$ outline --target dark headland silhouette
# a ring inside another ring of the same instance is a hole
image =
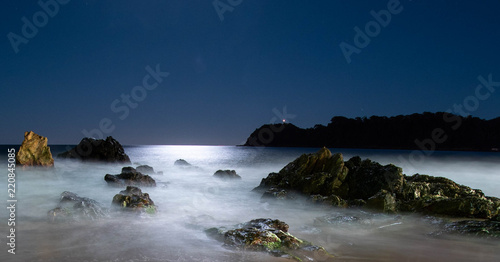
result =
[[[290,147],[318,147],[341,148],[388,149],[424,150],[477,151],[497,151],[500,147],[500,117],[490,120],[486,120],[470,116],[465,117],[443,112],[431,113],[425,112],[421,114],[401,115],[390,117],[379,116],[348,118],[340,116],[333,117],[327,126],[317,125],[312,128],[303,129],[291,124],[270,124],[264,125],[254,131],[243,146]]]

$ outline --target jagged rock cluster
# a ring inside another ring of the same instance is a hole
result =
[[[290,163],[277,173],[270,173],[255,190],[264,191],[263,197],[284,198],[290,198],[297,194],[309,196],[312,201],[343,207],[352,206],[362,206],[388,212],[419,212],[428,214],[491,219],[497,216],[500,212],[500,199],[486,196],[480,190],[457,184],[449,179],[418,174],[411,176],[404,176],[401,168],[390,164],[383,166],[369,159],[363,160],[356,156],[344,162],[342,154],[332,154],[328,149],[324,148],[314,154],[305,154]]]

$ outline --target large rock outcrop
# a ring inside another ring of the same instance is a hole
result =
[[[500,199],[486,196],[479,190],[458,184],[446,178],[418,174],[409,177],[402,174],[402,169],[391,164],[383,166],[378,163],[368,159],[362,160],[358,156],[344,162],[342,154],[332,154],[328,149],[324,148],[313,154],[304,154],[286,166],[278,173],[270,173],[255,190],[264,192],[263,197],[282,198],[280,199],[293,198],[294,193],[309,196],[312,201],[341,207],[354,206],[361,206],[390,213],[401,212],[418,212],[427,214],[463,217],[491,219],[497,217],[500,212]]]
[[[267,252],[278,257],[285,257],[301,261],[333,261],[333,256],[327,252],[324,248],[314,245],[306,241],[299,239],[288,233],[289,226],[280,220],[266,219],[257,219],[238,225],[234,229],[228,230],[224,228],[211,228],[206,230],[207,235],[223,243],[225,247],[242,250]]]
[[[122,145],[112,137],[108,136],[105,140],[101,139],[87,138],[83,138],[79,144],[74,148],[58,155],[58,157],[64,158],[79,159],[83,161],[92,161],[109,162],[130,163],[130,159],[128,155],[124,151]]]
[[[50,222],[70,222],[84,220],[95,220],[104,218],[108,216],[108,210],[104,208],[96,201],[92,199],[84,197],[81,197],[74,193],[66,191],[61,194],[60,201],[57,207],[49,211],[47,215]]]
[[[24,133],[24,140],[19,150],[16,155],[16,163],[20,165],[29,166],[44,166],[49,167],[54,165],[54,160],[50,151],[50,147],[47,146],[47,137],[40,136],[32,131]]]
[[[154,187],[156,186],[156,182],[151,176],[142,174],[132,167],[123,167],[121,173],[117,175],[106,174],[104,179],[109,185],[119,187],[131,185],[139,186]]]
[[[115,207],[119,207],[123,210],[135,211],[140,212],[145,212],[151,214],[157,213],[157,209],[153,201],[150,197],[148,193],[143,193],[140,188],[132,186],[127,186],[125,190],[121,191],[113,197],[112,203]]]

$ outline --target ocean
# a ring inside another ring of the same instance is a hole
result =
[[[105,174],[119,174],[124,164],[98,164],[55,158],[55,167],[51,169],[16,169],[16,255],[8,253],[9,213],[6,208],[0,209],[0,235],[4,236],[0,256],[0,261],[293,261],[285,258],[277,258],[265,253],[249,252],[227,249],[219,242],[207,237],[203,230],[212,227],[227,227],[258,218],[279,219],[289,224],[291,234],[323,247],[340,261],[500,261],[500,241],[462,236],[438,236],[433,233],[436,228],[432,219],[421,215],[392,215],[371,213],[355,209],[343,209],[314,205],[305,201],[263,202],[260,194],[251,191],[271,172],[276,172],[303,153],[315,153],[319,148],[258,148],[230,146],[126,146],[125,151],[130,157],[133,167],[146,164],[163,173],[151,176],[157,181],[157,188],[142,187],[142,191],[147,192],[158,207],[157,215],[144,214],[140,216],[118,215],[102,220],[71,223],[48,223],[47,212],[56,207],[61,193],[66,190],[95,200],[109,208],[113,196],[125,188],[109,187],[104,180]],[[408,176],[416,173],[447,177],[460,184],[480,189],[488,196],[500,197],[500,153],[473,152],[434,152],[428,155],[411,151],[393,150],[330,149],[333,153],[342,152],[345,160],[357,155],[385,164],[391,163],[401,167]],[[8,206],[7,173],[7,146],[0,146],[3,170],[0,181],[1,195],[5,206]],[[220,169],[233,169],[241,176],[241,180],[221,180],[213,177],[214,172]],[[331,217],[355,217],[364,219],[357,223],[338,223],[330,221]],[[67,146],[50,146],[54,156],[66,150]],[[192,167],[173,166],[176,159],[185,159]]]

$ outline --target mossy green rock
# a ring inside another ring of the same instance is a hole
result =
[[[20,165],[27,166],[41,166],[50,167],[54,165],[54,160],[50,151],[50,147],[47,146],[48,139],[33,132],[34,131],[30,131],[24,133],[24,140],[19,150],[16,155],[16,163]]]
[[[150,198],[148,193],[143,193],[140,188],[132,186],[127,186],[126,190],[124,190],[117,194],[113,197],[112,204],[116,207],[123,209],[121,210],[126,210],[144,212],[151,214],[157,213],[156,207],[152,199]]]
[[[280,220],[266,219],[261,218],[237,225],[234,229],[226,230],[219,228],[211,228],[206,230],[207,235],[223,243],[225,247],[251,251],[262,251],[267,252],[275,256],[290,258],[299,261],[333,261],[333,256],[327,252],[324,248],[313,245],[307,241],[301,240],[288,233],[289,226]]]

